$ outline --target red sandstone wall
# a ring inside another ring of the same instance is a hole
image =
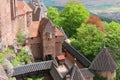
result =
[[[87,78],[84,80],[93,80],[93,78]]]
[[[42,29],[43,33],[42,31],[43,35],[43,41],[42,39],[43,45],[43,49],[44,57],[47,55],[54,55],[55,53],[55,40],[54,29],[55,29],[49,21],[45,26],[43,29],[42,27],[43,31]],[[51,38],[49,37],[48,39],[47,32],[49,32],[51,36]]]
[[[57,57],[59,55],[62,54],[62,43],[58,42],[56,42],[55,45],[55,53]]]
[[[11,11],[10,6],[10,0],[0,0],[0,7],[1,21],[1,36],[2,40],[6,46],[12,43],[13,41],[13,35],[12,32],[13,34],[13,29],[11,19],[11,13],[10,9]]]
[[[40,53],[40,47],[41,45],[37,43],[38,44],[32,44],[31,47],[32,53],[34,58],[39,58],[39,60],[42,56]]]
[[[74,57],[68,52],[66,52],[65,55],[67,58],[68,59],[73,63],[74,63]],[[77,64],[79,68],[84,68],[82,64],[77,61],[76,60],[76,64]]]
[[[40,37],[32,37],[34,38],[30,38],[26,40],[26,44],[29,45],[33,44],[40,43]]]
[[[59,55],[62,54],[62,45],[64,38],[63,36],[58,36],[60,37],[55,37],[55,53],[57,57]]]
[[[107,79],[109,80],[114,80],[114,79],[116,76],[116,71],[111,72],[107,71],[103,71],[105,72],[99,72],[97,73],[101,75],[101,76],[109,78]]]
[[[18,26],[24,30],[25,30],[25,26],[26,26],[25,22],[25,18],[26,16],[24,14],[22,15],[17,16],[18,22]]]
[[[27,15],[27,27],[29,27],[31,25],[32,21],[32,12],[28,12]]]

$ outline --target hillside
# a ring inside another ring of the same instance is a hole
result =
[[[120,4],[120,0],[108,0],[110,1],[106,0],[78,0],[85,5],[89,11],[96,14],[101,16],[105,16],[116,20],[119,21],[120,21],[120,17],[119,19],[120,14],[119,10]],[[68,1],[66,0],[62,1],[64,0],[44,0],[45,4],[48,6],[56,6],[61,9],[61,5],[62,6]]]
[[[101,16],[105,16],[116,20],[116,21],[120,21],[120,17],[119,19],[120,14],[119,10],[120,4],[120,0],[108,0],[110,1],[106,0],[77,0],[79,1],[85,5],[89,11],[93,13]],[[61,7],[65,6],[63,5],[67,3],[67,0],[43,0],[46,6],[56,6],[60,8],[61,10]],[[25,0],[27,2],[30,0]]]

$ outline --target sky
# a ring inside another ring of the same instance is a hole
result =
[[[105,11],[109,12],[110,10],[113,11],[118,11],[116,12],[120,11],[120,0],[77,0],[79,1],[88,8],[88,10],[92,11],[95,12],[93,11],[98,12],[100,9],[101,12]],[[68,1],[66,0],[43,0],[46,5],[51,6],[59,6],[63,5]]]
[[[100,4],[113,4],[120,3],[120,0],[77,0],[83,3],[84,4],[95,4],[95,3],[99,5]],[[42,0],[45,1],[53,1],[51,2],[55,1],[59,2],[57,3],[63,4],[67,2],[67,0]]]

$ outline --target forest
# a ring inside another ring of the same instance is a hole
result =
[[[100,17],[96,15],[89,12],[84,5],[80,4],[82,3],[75,2],[71,0],[71,2],[70,2],[63,7],[65,8],[59,8],[62,10],[58,10],[58,8],[54,7],[48,7],[48,18],[50,18],[54,24],[58,27],[62,27],[70,40],[70,44],[79,51],[79,53],[83,54],[84,55],[91,61],[93,60],[103,47],[106,47],[109,51],[116,62],[118,66],[116,80],[119,80],[120,78],[120,25],[117,21],[104,17]],[[97,80],[101,80],[101,78],[97,78]],[[102,80],[104,80],[103,78]]]

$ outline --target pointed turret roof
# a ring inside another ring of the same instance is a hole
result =
[[[115,62],[112,57],[108,51],[106,47],[104,47],[96,57],[91,64],[89,68],[90,69],[98,71],[113,71],[117,69],[117,66]]]
[[[83,75],[79,69],[76,63],[75,63],[72,68],[71,73],[71,80],[85,80],[84,76]]]

